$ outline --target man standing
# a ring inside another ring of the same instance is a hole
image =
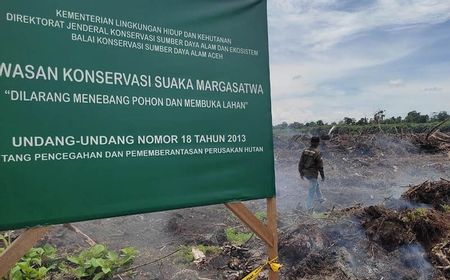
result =
[[[311,138],[311,146],[303,151],[299,162],[298,167],[299,172],[302,179],[306,178],[309,182],[309,188],[307,202],[306,206],[309,211],[312,207],[316,195],[320,203],[324,202],[325,200],[319,187],[318,178],[319,172],[323,182],[325,178],[323,167],[323,162],[321,154],[319,150],[320,138],[315,136]]]

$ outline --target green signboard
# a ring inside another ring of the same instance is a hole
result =
[[[268,54],[266,0],[138,0],[134,1],[112,0],[81,1],[77,0],[1,0],[0,12],[0,230],[84,220],[243,200],[275,196]]]

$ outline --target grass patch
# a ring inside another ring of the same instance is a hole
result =
[[[180,246],[179,250],[176,254],[176,262],[183,264],[189,264],[193,262],[194,260],[194,255],[192,251],[193,247],[193,246],[190,246],[182,245],[184,246]],[[196,248],[202,252],[206,255],[219,254],[221,251],[220,247],[216,246],[198,245],[199,246],[194,246]]]
[[[312,214],[312,218],[317,219],[328,219],[330,215],[328,212],[313,212]]]
[[[193,262],[194,260],[194,256],[192,251],[192,247],[183,245],[184,246],[180,246],[179,250],[176,254],[176,261],[179,263],[187,264]]]
[[[442,208],[444,212],[445,213],[450,213],[450,205],[448,204],[445,204],[441,205]]]
[[[225,232],[227,240],[234,245],[239,246],[243,245],[244,244],[252,237],[252,233],[250,232],[242,232],[238,231],[234,228],[233,228],[230,227],[225,229]]]
[[[206,255],[208,255],[217,254],[221,252],[221,251],[220,247],[216,246],[198,245],[199,246],[195,246]]]
[[[414,209],[406,213],[405,218],[404,216],[404,221],[408,222],[415,221],[423,219],[427,217],[427,209],[425,208],[416,208],[418,209]]]
[[[267,219],[267,215],[266,211],[258,211],[255,213],[256,219],[257,217],[260,221],[265,222]]]

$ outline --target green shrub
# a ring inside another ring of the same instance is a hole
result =
[[[10,236],[7,234],[0,234],[0,254],[10,245],[11,241]]]
[[[65,279],[70,278],[97,280],[111,278],[113,274],[123,267],[130,265],[134,260],[138,253],[136,249],[129,247],[121,249],[118,253],[108,250],[106,246],[98,244],[75,255],[64,258],[58,258],[57,249],[49,245],[30,249],[26,255],[12,268],[8,276],[7,280],[38,280],[47,279],[51,270],[52,272],[52,279],[57,278],[61,276]],[[9,235],[0,235],[0,253],[4,251],[11,243]]]
[[[44,247],[33,248],[23,257],[21,259],[11,270],[9,274],[9,280],[38,280],[45,279],[49,271],[56,268],[56,248],[49,245],[42,246]]]
[[[134,260],[139,251],[131,247],[123,248],[118,253],[108,250],[106,246],[98,244],[88,249],[82,251],[77,255],[67,257],[68,263],[62,263],[59,268],[65,273],[79,279],[88,279],[97,280],[110,278],[113,274],[117,272],[119,268],[130,265]]]

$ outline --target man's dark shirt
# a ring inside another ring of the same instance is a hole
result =
[[[301,176],[308,178],[318,178],[319,172],[323,180],[324,177],[323,162],[321,154],[318,148],[314,147],[310,147],[305,149],[302,154],[298,165],[298,169]]]

